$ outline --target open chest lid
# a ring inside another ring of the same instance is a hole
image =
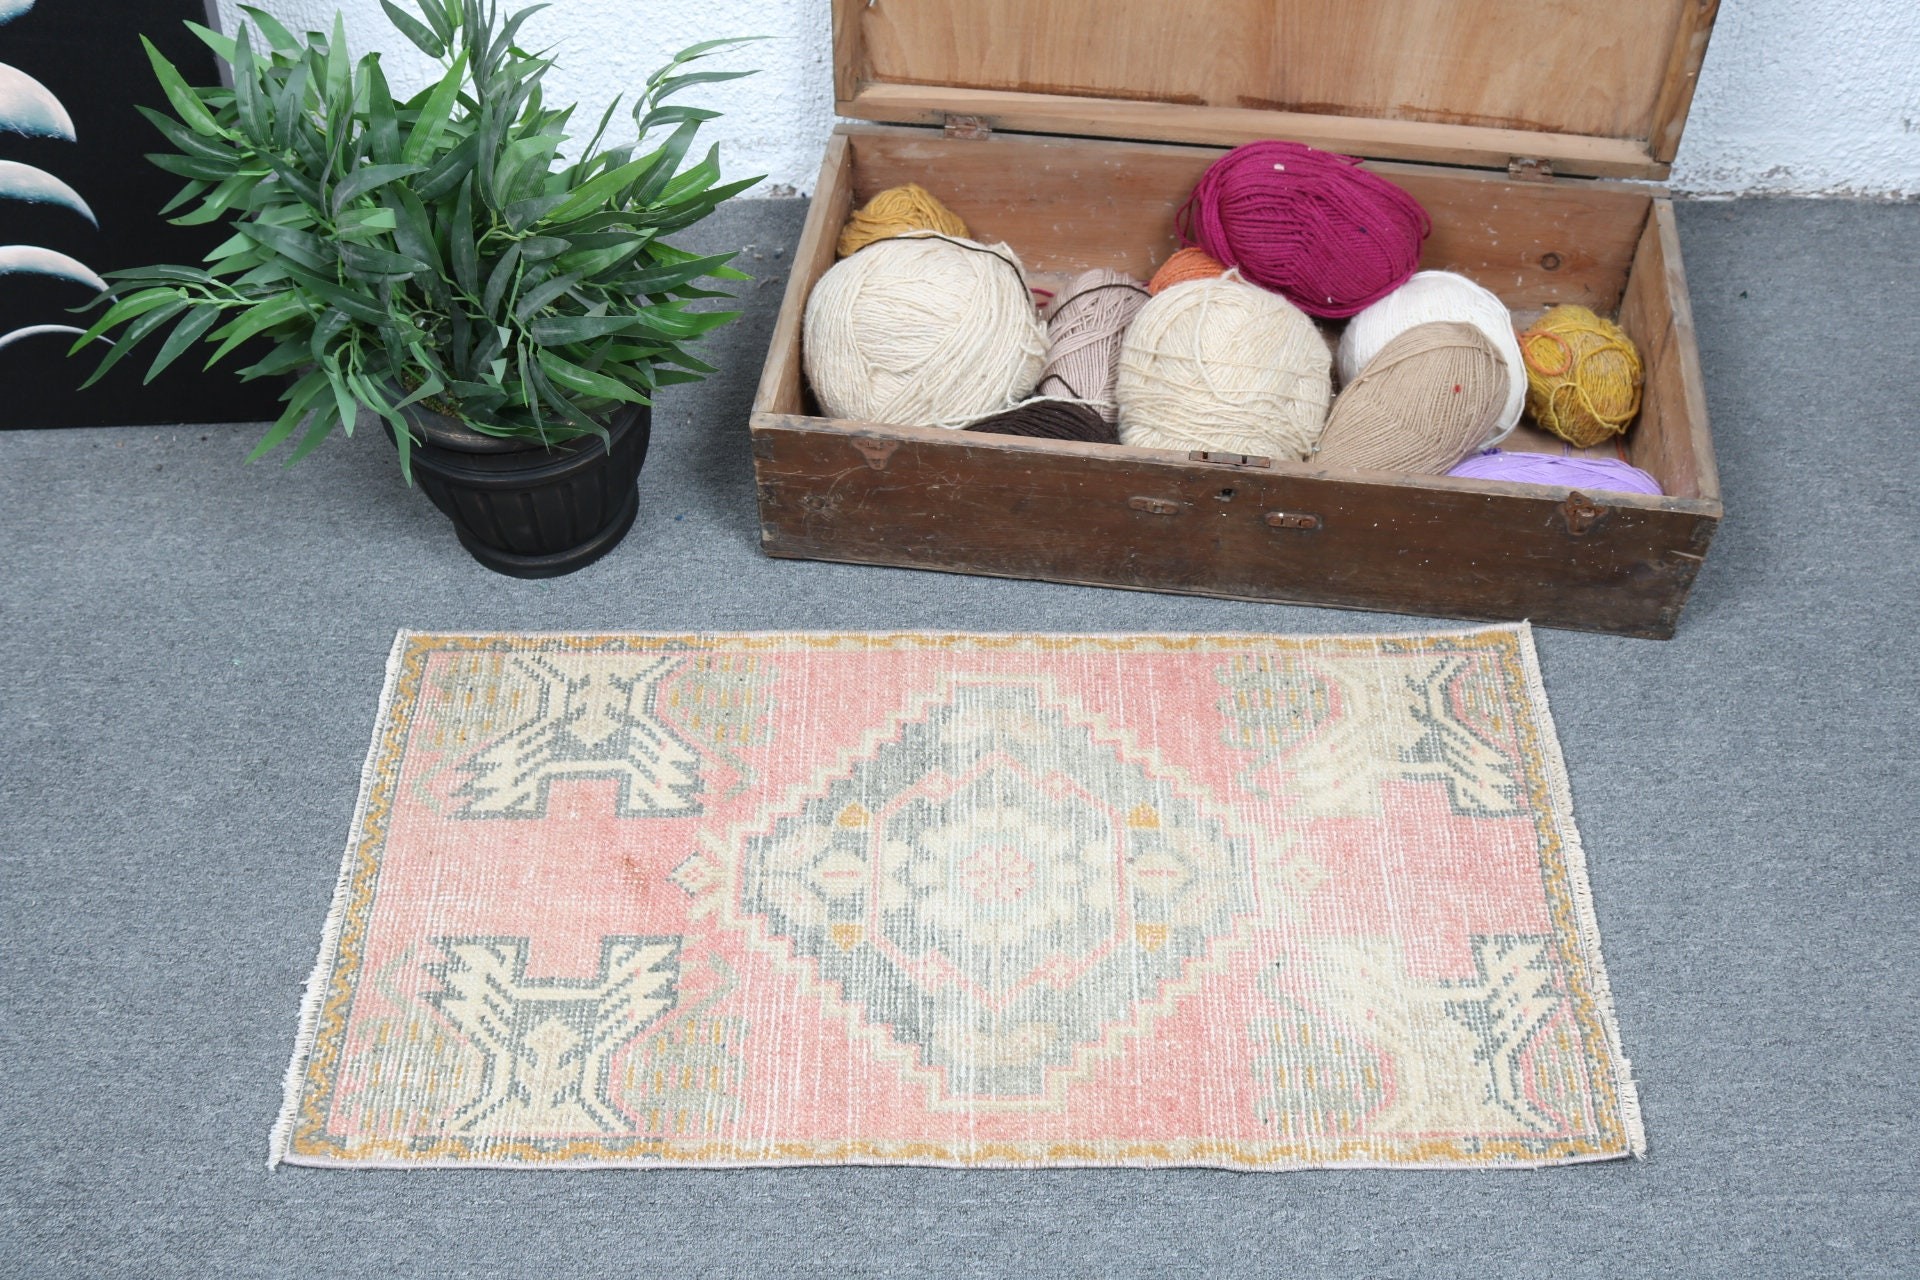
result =
[[[1199,7],[1143,0],[833,0],[836,100],[840,115],[874,121],[1221,145],[1281,137],[1364,157],[1605,177],[1665,178],[1676,153],[1719,0],[1221,0]]]

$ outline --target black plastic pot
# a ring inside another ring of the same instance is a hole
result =
[[[414,481],[452,522],[463,546],[482,564],[502,574],[525,578],[553,577],[573,572],[595,561],[619,543],[633,523],[638,509],[637,483],[650,440],[650,407],[626,405],[608,425],[609,441],[588,437],[548,447],[486,436],[418,405],[404,411],[413,430],[412,469]]]

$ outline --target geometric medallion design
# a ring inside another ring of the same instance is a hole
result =
[[[1134,1025],[1254,907],[1252,846],[1177,785],[1148,754],[1068,706],[1047,681],[954,681],[800,805],[742,841],[740,911],[807,960],[839,995],[935,1070],[943,1098],[1030,1103],[1047,1095],[1047,1080],[1116,1030]]]
[[[1638,1103],[1611,1006],[1571,794],[1525,626],[1380,636],[1131,636],[895,634],[408,634],[397,638],[350,837],[305,1003],[272,1147],[274,1160],[333,1167],[693,1167],[849,1163],[971,1166],[1526,1167],[1615,1158],[1644,1149]]]

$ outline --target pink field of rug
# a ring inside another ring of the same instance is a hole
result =
[[[1376,637],[763,634],[399,635],[333,907],[310,986],[271,1151],[276,1162],[321,1166],[660,1167],[886,1163],[974,1166],[1519,1167],[1624,1157],[1644,1147],[1630,1071],[1617,1039],[1567,781],[1525,626]]]

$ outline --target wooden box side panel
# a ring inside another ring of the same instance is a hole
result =
[[[1628,286],[1618,318],[1641,352],[1646,376],[1640,416],[1626,438],[1629,461],[1654,475],[1667,494],[1719,503],[1720,488],[1709,430],[1703,378],[1672,204],[1658,199],[1639,240]]]
[[[1511,486],[1370,482],[1304,467],[1257,470],[1208,466],[1141,451],[970,439],[919,427],[878,429],[766,415],[755,419],[754,450],[765,549],[769,554],[1145,589],[1487,619],[1531,619],[1539,624],[1664,638],[1670,636],[1713,528],[1711,513],[1657,500],[1571,500]]]
[[[900,0],[842,0],[835,10],[841,81],[856,86],[842,105],[867,106],[862,89],[881,86],[957,89],[1030,100],[1109,104],[1117,116],[1131,104],[1153,104],[1204,119],[1211,113],[1275,114],[1312,119],[1479,129],[1537,141],[1521,155],[1553,155],[1556,143],[1583,139],[1632,142],[1644,166],[1653,151],[1670,160],[1716,6],[1713,0],[1631,0],[1624,4],[1540,4],[1533,0],[1228,0],[1195,12],[1155,0],[942,0],[939,5]],[[1299,130],[1267,127],[1265,136],[1296,136]],[[1196,141],[1231,142],[1233,136],[1200,137]],[[1376,150],[1365,154],[1407,156],[1407,152]]]

